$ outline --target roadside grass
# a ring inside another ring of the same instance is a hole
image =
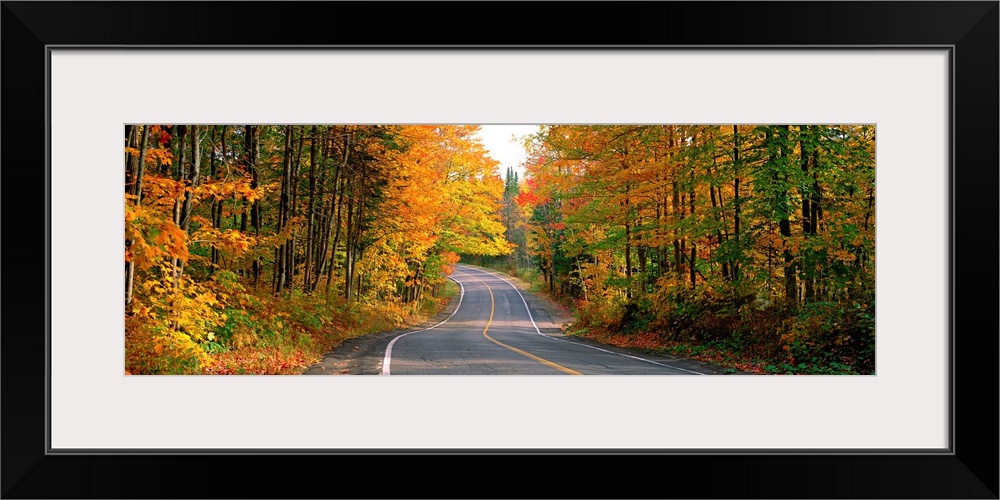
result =
[[[847,362],[830,361],[822,362],[790,362],[781,357],[764,358],[758,355],[750,347],[728,339],[720,341],[708,341],[704,343],[683,342],[664,340],[662,333],[650,331],[639,333],[628,333],[612,332],[605,329],[591,329],[572,325],[567,333],[617,347],[641,349],[650,354],[656,355],[669,354],[711,363],[726,368],[734,368],[748,373],[761,374],[798,374],[819,375],[868,374],[857,370]]]
[[[610,300],[574,301],[564,296],[554,297],[547,293],[546,283],[537,269],[517,267],[501,261],[484,263],[482,267],[506,274],[524,282],[530,291],[543,297],[573,317],[565,333],[615,346],[640,349],[650,354],[670,354],[712,363],[723,367],[759,374],[874,374],[874,296],[851,302],[816,302],[797,307],[789,307],[780,303],[763,303],[751,296],[716,294],[700,294],[682,291],[658,297],[654,294],[639,295],[631,302]]]
[[[766,306],[733,303],[730,299],[710,300],[689,298],[658,306],[647,303],[634,309],[603,314],[593,312],[594,306],[585,304],[577,309],[576,319],[566,333],[617,346],[642,349],[651,354],[672,354],[758,374],[802,374],[817,375],[874,374],[874,304],[866,302],[818,302],[796,307],[777,304]]]
[[[575,308],[573,301],[567,297],[550,294],[543,276],[536,268],[530,267],[519,267],[504,263],[483,264],[481,267],[502,273],[522,281],[530,292],[543,297],[560,308],[564,312],[572,313]]]
[[[194,343],[179,334],[136,315],[126,317],[125,354],[126,374],[250,374],[261,375],[300,374],[313,364],[322,360],[323,355],[350,338],[419,324],[443,310],[458,291],[458,286],[447,280],[436,297],[428,294],[418,304],[380,303],[349,303],[340,298],[328,302],[323,298],[293,292],[290,296],[276,298],[266,293],[243,292],[224,309],[225,323],[213,331],[212,340]]]
[[[650,354],[658,355],[665,354],[670,354],[711,363],[727,368],[735,368],[745,372],[762,374],[767,373],[765,368],[769,363],[765,360],[746,355],[741,352],[718,345],[703,345],[664,341],[660,333],[650,331],[639,333],[617,333],[602,329],[590,329],[579,327],[571,327],[567,333],[617,347],[641,349]]]
[[[442,311],[459,292],[460,288],[456,283],[450,280],[445,280],[437,297],[429,297],[422,302],[419,312],[419,317],[424,319],[432,317],[436,315]]]

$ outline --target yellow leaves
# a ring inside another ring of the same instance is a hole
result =
[[[127,203],[125,213],[125,220],[126,224],[135,221],[139,215],[139,211],[134,209],[131,204]]]
[[[237,230],[228,230],[218,234],[218,240],[214,246],[220,250],[235,257],[241,257],[251,249],[256,244],[256,239],[252,236],[243,233]]]
[[[212,306],[220,304],[215,294],[215,293],[209,291],[201,293],[195,295],[194,299],[202,304]]]
[[[151,267],[163,263],[170,259],[176,258],[186,262],[189,257],[187,234],[174,223],[170,214],[166,214],[153,207],[127,204],[125,214],[125,238],[132,243],[126,250],[126,260],[134,263],[142,270],[147,270]]]
[[[130,147],[126,147],[125,150],[126,154],[130,156],[137,157],[140,153],[138,149]]]
[[[159,278],[151,277],[139,287],[145,292],[144,303],[148,305],[148,317],[164,329],[168,330],[176,345],[187,348],[193,347],[200,352],[197,343],[215,339],[214,329],[225,324],[227,317],[220,312],[225,304],[223,298],[213,290],[185,275],[175,279],[173,267],[167,265],[159,266]]]
[[[263,239],[262,243],[273,248],[276,248],[288,242],[305,219],[302,215],[290,218],[281,232]]]
[[[138,300],[134,300],[131,309],[134,315],[138,317],[146,318],[151,319],[155,319],[155,315],[153,309],[143,304]]]
[[[195,194],[196,198],[203,199],[211,198],[217,200],[230,199],[236,197],[252,202],[261,199],[265,191],[264,189],[256,189],[251,188],[249,177],[239,177],[234,180],[202,183],[193,190]]]
[[[761,235],[760,240],[761,243],[767,246],[775,248],[781,250],[784,246],[785,242],[784,237],[779,234],[771,232],[772,233],[766,233]]]
[[[156,232],[152,237],[153,244],[160,249],[162,249],[162,253],[171,258],[176,258],[182,261],[186,262],[189,257],[187,238],[187,233],[171,221],[167,223],[162,223],[150,233]]]
[[[173,156],[169,149],[170,148],[149,148],[146,153],[146,162],[150,163],[154,165],[160,164],[165,165],[172,165]]]
[[[166,208],[172,206],[175,200],[181,199],[185,193],[185,184],[171,178],[153,174],[149,174],[144,177],[143,184],[143,203],[157,207]]]
[[[204,226],[211,226],[211,221],[203,216],[197,215],[193,215],[189,217],[193,224]]]
[[[844,249],[839,249],[832,252],[832,257],[842,262],[852,262],[857,259],[856,255]]]
[[[204,216],[194,215],[190,219],[199,228],[196,234],[190,236],[173,221],[173,211],[176,202],[184,199],[185,192],[193,193],[196,202],[205,197],[229,198],[238,194],[252,200],[260,196],[255,190],[250,189],[248,180],[242,179],[232,182],[220,182],[204,184],[194,188],[188,187],[183,183],[160,175],[150,174],[144,182],[143,204],[139,207],[134,204],[134,196],[126,195],[125,211],[126,239],[131,241],[131,246],[126,251],[126,260],[135,263],[142,271],[176,258],[185,263],[191,258],[189,247],[193,241],[207,242],[224,253],[229,260],[242,258],[258,243],[257,239],[234,230],[220,232],[211,227],[211,221]]]

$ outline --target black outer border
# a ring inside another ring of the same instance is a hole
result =
[[[981,277],[997,277],[998,163],[998,2],[833,2],[579,3],[554,5],[558,17],[537,4],[426,4],[282,2],[2,2],[3,64],[2,161],[8,182],[3,207],[9,238],[2,255],[21,268],[45,271],[45,283],[27,277],[8,287],[2,357],[3,498],[59,497],[403,497],[560,497],[867,498],[998,498],[996,365],[997,361],[997,282]],[[548,44],[546,38],[579,41],[595,48],[683,47],[882,48],[949,47],[953,82],[950,273],[954,355],[952,453],[907,454],[800,452],[657,454],[626,450],[585,452],[553,450],[397,451],[358,450],[356,455],[305,454],[300,450],[216,454],[200,452],[79,455],[47,454],[49,228],[47,47],[279,47],[446,47],[461,39],[464,49],[508,44],[514,33],[524,33],[516,48],[581,46]],[[365,484],[355,478],[364,470],[387,476],[380,484]],[[42,182],[45,190],[45,206],[26,188]],[[316,465],[331,471],[335,482],[308,473]],[[43,317],[44,329],[33,328],[30,311]],[[445,14],[456,10],[470,19],[462,23]],[[956,330],[969,336],[967,341],[954,342]],[[491,454],[490,464],[468,457]],[[465,485],[471,476],[479,486],[471,491]],[[39,226],[38,212],[45,212],[45,228]]]

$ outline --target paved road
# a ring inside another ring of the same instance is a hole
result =
[[[443,321],[428,328],[396,333],[389,339],[382,356],[380,374],[387,375],[677,375],[693,376],[723,373],[724,369],[714,365],[680,357],[640,355],[628,350],[585,342],[562,334],[558,326],[549,320],[538,298],[515,287],[504,275],[469,266],[459,265],[451,277],[461,288],[460,294],[451,300],[458,303]]]

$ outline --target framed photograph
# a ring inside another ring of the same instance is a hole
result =
[[[997,498],[997,338],[998,22],[998,2],[850,2],[578,4],[561,15],[525,14],[523,4],[168,3],[3,2],[4,121],[8,270],[32,270],[8,283],[7,333],[4,337],[3,497],[50,497],[562,496],[605,497]],[[862,376],[675,377],[465,377],[125,376],[122,355],[122,125],[161,123],[224,124],[665,124],[873,124],[877,188],[876,374]],[[394,477],[384,485],[331,485],[328,478],[299,477],[316,459],[343,481],[378,466]],[[499,32],[529,24],[552,35],[518,44],[483,29],[484,21]],[[482,493],[446,478],[490,471],[505,479],[481,477]],[[466,24],[446,21],[459,7]],[[434,482],[416,464],[432,465]],[[253,470],[253,483],[234,480]]]

